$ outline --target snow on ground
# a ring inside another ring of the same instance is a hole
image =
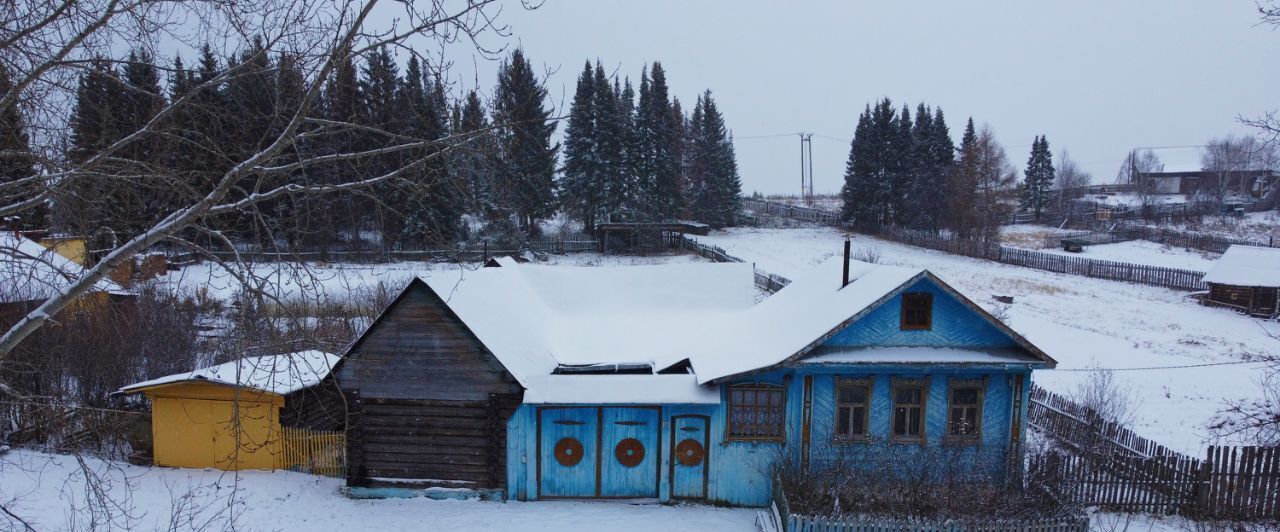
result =
[[[1207,216],[1198,224],[1191,225],[1185,224],[1173,226],[1177,229],[1206,233],[1231,238],[1245,239],[1265,242],[1272,238],[1280,244],[1280,210],[1246,213],[1243,218],[1211,216]]]
[[[1083,252],[1077,253],[1067,252],[1060,248],[1038,249],[1042,252],[1059,255],[1146,265],[1207,272],[1212,266],[1219,254],[1186,249],[1142,240],[1086,246]]]
[[[116,522],[115,529],[158,530],[333,531],[351,530],[550,531],[597,530],[648,531],[660,528],[666,532],[687,531],[754,530],[755,509],[730,509],[700,505],[633,504],[625,502],[522,502],[440,501],[425,499],[350,500],[339,492],[342,480],[282,471],[227,473],[220,471],[134,466],[85,458],[86,470],[110,482],[103,485],[113,502],[121,503],[131,518]],[[84,476],[74,457],[13,450],[0,457],[0,506],[24,519],[34,530],[60,530],[84,527],[87,516]],[[24,528],[0,514],[0,529],[19,530]],[[79,509],[77,527],[67,521],[74,509]],[[178,508],[184,516],[170,526]]]
[[[1132,425],[1138,433],[1175,449],[1198,455],[1211,440],[1206,426],[1227,400],[1259,397],[1260,363],[1238,364],[1248,356],[1266,352],[1275,354],[1280,343],[1267,335],[1268,329],[1280,335],[1280,327],[1222,309],[1203,307],[1189,300],[1183,292],[1147,286],[1080,277],[1006,265],[907,246],[860,235],[852,235],[854,254],[879,254],[881,263],[925,267],[985,308],[1006,316],[1012,326],[1059,361],[1058,370],[1036,372],[1036,381],[1050,389],[1068,394],[1090,378],[1092,368],[1112,368],[1117,382],[1132,395],[1135,413]],[[715,245],[769,272],[788,276],[841,252],[845,233],[833,228],[771,229],[736,228],[697,238],[701,242]],[[1143,368],[1223,363],[1233,364],[1177,369],[1138,369]],[[1014,295],[1016,301],[1008,307],[993,300],[992,295]]]

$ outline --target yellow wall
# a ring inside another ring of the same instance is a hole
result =
[[[42,239],[38,242],[43,246],[68,259],[83,267],[89,267],[86,241],[82,238],[64,238],[52,237]]]
[[[273,469],[280,451],[281,431],[278,413],[284,399],[280,395],[206,383],[189,382],[156,387],[145,391],[152,404],[152,416],[155,465],[194,468],[212,467],[227,470],[250,469]]]

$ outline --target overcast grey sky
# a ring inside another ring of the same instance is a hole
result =
[[[837,2],[549,0],[534,12],[507,5],[502,17],[534,63],[558,71],[548,82],[554,103],[567,107],[583,60],[600,58],[608,68],[638,79],[642,64],[658,60],[665,66],[671,90],[689,110],[699,91],[711,88],[733,132],[745,192],[796,193],[799,187],[799,141],[796,136],[750,140],[741,137],[807,132],[825,136],[813,141],[816,191],[838,192],[854,124],[865,104],[883,96],[914,105],[921,101],[942,107],[957,143],[967,116],[991,125],[1017,167],[1024,167],[1032,136],[1046,133],[1055,155],[1064,147],[1100,182],[1110,182],[1130,147],[1193,145],[1230,132],[1247,132],[1235,119],[1280,107],[1280,32],[1259,25],[1253,0],[1035,1],[921,1]],[[491,94],[496,65],[465,53],[454,54],[456,76],[473,85],[472,63],[479,64],[478,79],[485,94]],[[1171,150],[1167,158],[1188,157]]]

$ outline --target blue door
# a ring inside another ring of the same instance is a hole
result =
[[[673,416],[672,421],[671,447],[672,451],[670,479],[672,498],[683,499],[702,499],[706,497],[709,451],[708,439],[709,423],[709,416],[689,414]]]
[[[597,461],[599,409],[592,407],[544,407],[539,409],[539,424],[538,491],[539,497],[597,497]]]
[[[601,418],[601,454],[600,496],[612,498],[658,498],[660,451],[660,409],[656,407],[603,407]]]

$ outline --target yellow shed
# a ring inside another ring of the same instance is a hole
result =
[[[286,468],[296,465],[286,458],[285,429],[281,426],[280,413],[288,395],[318,385],[329,373],[340,357],[318,351],[306,351],[279,355],[249,357],[219,365],[142,382],[120,389],[119,394],[144,393],[151,402],[154,460],[155,465],[191,468],[216,468],[226,470]]]

